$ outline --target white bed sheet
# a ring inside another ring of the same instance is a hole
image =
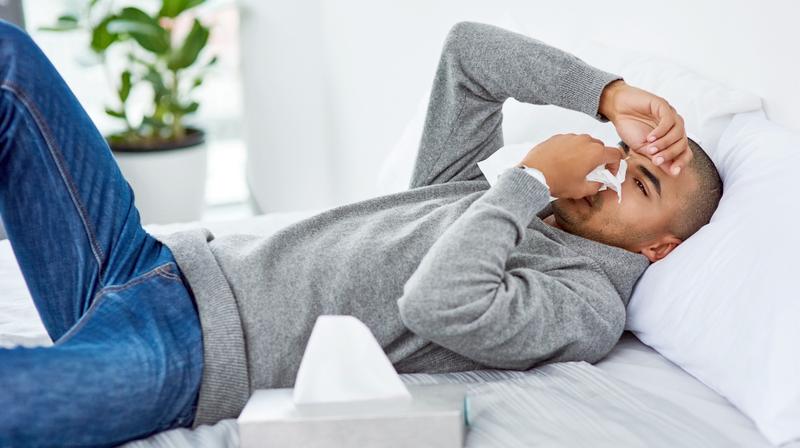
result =
[[[595,366],[609,377],[633,386],[631,390],[641,390],[668,402],[684,411],[686,415],[742,446],[753,447],[767,447],[771,446],[757,430],[752,422],[722,397],[642,343],[630,333],[626,333],[608,357]],[[0,346],[27,345],[48,345],[49,340],[34,308],[14,258],[8,241],[0,241],[0,312]],[[235,421],[227,420],[212,426],[206,426],[193,430],[183,429],[168,431],[128,445],[132,447],[203,447],[238,447],[238,433]],[[266,232],[271,233],[290,223],[311,215],[313,211],[304,212],[272,214],[242,221],[206,223],[206,227],[216,234]],[[150,226],[149,231],[158,234],[183,229],[197,224],[178,224],[166,226]],[[471,443],[468,436],[467,446],[490,446],[482,443]],[[649,446],[657,445],[655,440]]]

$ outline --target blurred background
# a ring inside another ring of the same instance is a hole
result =
[[[190,154],[186,148],[149,152],[147,156],[163,155],[153,168],[136,167],[142,154],[134,154],[134,162],[122,162],[129,152],[115,152],[137,195],[137,206],[153,211],[143,214],[146,222],[234,219],[263,213],[327,208],[375,196],[403,186],[381,187],[381,180],[392,176],[392,149],[418,137],[406,132],[423,113],[443,39],[451,25],[461,20],[479,20],[537,36],[549,42],[547,29],[571,30],[574,36],[598,38],[667,58],[672,48],[695,48],[679,55],[681,63],[708,76],[724,78],[761,96],[769,96],[771,89],[791,84],[790,73],[772,73],[775,82],[755,85],[729,68],[745,58],[749,64],[769,63],[770,40],[780,37],[761,34],[757,39],[738,32],[750,25],[725,21],[724,8],[737,9],[737,16],[759,21],[761,7],[784,8],[788,14],[770,14],[772,22],[758,27],[794,27],[796,9],[791,1],[770,3],[680,0],[658,12],[676,24],[675,30],[654,30],[645,20],[629,20],[626,11],[637,11],[639,1],[623,0],[611,4],[599,3],[577,16],[569,3],[502,0],[490,4],[476,0],[409,1],[369,0],[308,0],[285,2],[258,0],[145,0],[133,2],[101,0],[0,0],[0,14],[23,24],[53,62],[105,136],[119,131],[122,121],[105,110],[118,107],[121,82],[119,76],[136,41],[111,45],[102,64],[92,46],[98,36],[85,27],[69,31],[48,31],[43,28],[73,29],[73,19],[83,24],[87,5],[93,5],[93,24],[108,14],[143,20],[140,24],[118,20],[111,32],[144,32],[151,21],[170,30],[173,49],[185,44],[196,19],[210,32],[191,69],[217,59],[204,72],[202,83],[192,90],[191,100],[198,106],[184,117],[187,125],[205,131],[203,154],[191,160],[166,160],[172,154]],[[134,123],[152,106],[152,92],[139,84],[135,73],[126,108]],[[164,192],[179,184],[202,194],[200,201],[162,197]],[[505,126],[507,141],[521,141],[527,123]],[[719,33],[706,33],[703,26],[708,17],[717,17]],[[120,11],[134,6],[147,14],[144,19]],[[706,52],[698,42],[706,42],[722,51]],[[131,178],[145,174],[139,187]],[[709,59],[719,59],[717,64],[701,63]],[[797,123],[781,123],[796,128]]]
[[[246,149],[244,138],[242,95],[243,89],[240,69],[239,14],[235,1],[209,1],[187,12],[199,18],[211,31],[203,52],[218,57],[218,61],[209,71],[193,95],[199,106],[196,112],[187,118],[188,124],[200,127],[206,132],[207,170],[202,213],[174,217],[169,213],[143,217],[150,222],[245,217],[253,214],[245,174]],[[21,2],[26,29],[55,65],[102,133],[107,135],[120,129],[120,121],[104,112],[107,106],[115,104],[117,80],[110,71],[119,71],[119,67],[111,63],[111,67],[99,63],[90,46],[92,35],[91,30],[79,29],[73,31],[55,32],[45,29],[58,23],[59,17],[74,15],[79,17],[84,14],[88,0],[31,0]],[[109,2],[109,10],[119,11],[127,5],[133,5],[155,16],[161,5],[161,1],[138,1],[134,2]],[[129,109],[148,107],[152,101],[146,92],[139,92],[134,88],[131,93]],[[11,10],[16,2],[5,1]],[[142,198],[135,187],[138,205]]]

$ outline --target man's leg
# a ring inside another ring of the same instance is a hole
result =
[[[175,425],[186,424],[198,391],[202,360],[199,324],[190,293],[182,280],[169,250],[142,230],[131,190],[123,178],[105,142],[57,72],[25,33],[0,21],[0,212],[23,275],[48,333],[56,343],[53,348],[0,350],[0,446],[7,433],[18,444],[34,444],[113,443]],[[48,440],[41,438],[60,434],[84,438]],[[25,425],[38,418],[36,433],[26,432]],[[114,433],[125,439],[103,439]],[[114,432],[103,431],[101,427],[114,428]],[[75,424],[82,432],[72,432]]]
[[[191,425],[195,412],[195,402],[202,374],[202,338],[191,298],[175,265],[169,262],[126,283],[101,290],[84,317],[52,347],[45,348],[0,350],[0,446],[93,446],[114,445],[174,427]]]
[[[10,25],[0,22],[0,214],[28,287],[47,330],[54,342],[73,325],[91,305],[92,298],[103,286],[122,283],[169,259],[169,255],[158,242],[143,231],[133,201],[132,191],[122,176],[104,140],[51,64],[25,33]]]

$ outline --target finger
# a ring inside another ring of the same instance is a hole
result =
[[[615,174],[618,169],[620,161],[623,157],[623,153],[619,148],[613,147],[607,147],[599,144],[600,152],[597,153],[598,157],[592,161],[591,169],[593,169],[599,165],[603,165],[613,173]]]
[[[585,137],[586,138],[592,143],[601,144],[599,145],[604,145],[604,142],[597,138],[588,134],[581,134],[581,137]]]
[[[690,162],[693,157],[693,152],[690,150],[684,152],[671,162],[667,168],[667,172],[675,176],[685,171],[685,168],[688,167]],[[673,170],[678,167],[678,171],[676,174]]]
[[[619,161],[615,162],[611,162],[606,164],[606,167],[615,177],[619,169],[620,163]]]
[[[656,156],[660,156],[664,162],[668,162],[675,158],[680,152],[674,154],[666,152],[669,148],[674,148],[676,144],[682,144],[684,149],[688,149],[688,141],[683,133],[675,127],[664,137],[657,141],[658,146],[652,145],[648,146],[645,155],[655,162]]]
[[[603,164],[607,165],[608,164],[614,164],[618,165],[620,160],[623,158],[623,152],[619,148],[615,147],[609,147],[603,146]]]
[[[658,118],[658,123],[652,131],[648,135],[647,142],[653,142],[665,135],[675,124],[675,113],[666,101],[662,101],[653,109],[653,115]]]
[[[687,139],[682,139],[666,149],[653,156],[653,163],[661,167],[666,172],[670,174],[669,170],[673,162],[683,153],[689,151]]]
[[[591,181],[586,181],[582,196],[580,197],[592,196],[598,193],[603,184],[599,182]]]
[[[686,138],[685,126],[682,118],[678,116],[673,127],[663,136],[655,141],[646,145],[648,154],[653,154],[670,146],[679,140]],[[651,150],[656,147],[656,152]]]
[[[685,137],[680,139],[679,139],[671,145],[664,149],[656,153],[652,156],[650,156],[652,161],[657,165],[659,165],[664,162],[670,162],[677,158],[682,153],[685,151],[689,151],[688,141]]]

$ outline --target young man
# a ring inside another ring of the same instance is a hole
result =
[[[454,26],[444,46],[410,190],[336,208],[292,225],[269,238],[247,235],[214,238],[206,231],[189,231],[155,239],[142,230],[131,193],[103,139],[46,58],[24,33],[6,24],[0,30],[0,210],[29,289],[54,345],[48,348],[0,350],[0,445],[81,445],[114,444],[170,428],[211,423],[238,415],[253,389],[291,386],[312,326],[320,314],[350,314],[367,323],[399,372],[439,372],[486,368],[528,369],[540,363],[571,360],[598,361],[614,346],[623,329],[625,308],[635,282],[649,264],[663,257],[709,219],[719,197],[718,178],[699,147],[689,148],[681,119],[663,99],[634,88],[568,54],[534,40],[487,25],[464,23]],[[622,202],[584,177],[601,162],[616,166],[622,153],[587,136],[559,135],[536,146],[516,168],[509,168],[491,189],[476,164],[502,146],[501,106],[509,96],[534,104],[554,104],[612,121],[631,149]],[[548,194],[558,197],[549,215]]]

